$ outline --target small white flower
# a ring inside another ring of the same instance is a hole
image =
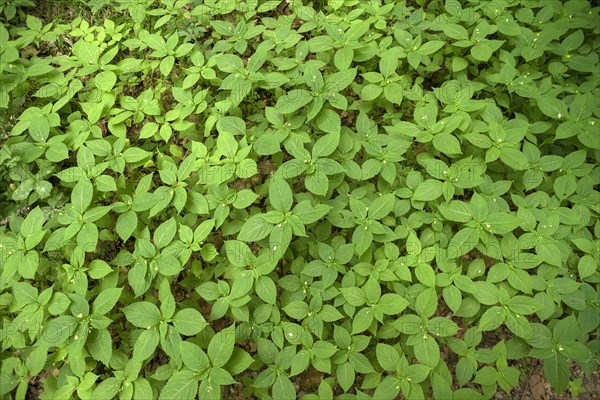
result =
[[[560,119],[562,118],[562,114],[560,112],[557,114],[557,118]]]

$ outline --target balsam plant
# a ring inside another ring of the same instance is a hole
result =
[[[595,1],[579,0],[356,0],[298,1],[100,0],[38,8],[28,0],[0,0],[0,308],[0,394],[1,398],[84,399],[219,399],[223,398],[292,399],[489,399],[520,386],[531,361],[541,360],[545,378],[556,392],[580,393],[583,378],[599,368],[600,202],[599,9]],[[585,376],[570,373],[575,363]]]

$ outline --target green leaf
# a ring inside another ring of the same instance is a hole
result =
[[[274,283],[272,279],[266,276],[260,276],[257,280],[255,286],[256,294],[264,301],[269,304],[274,304],[277,300],[277,288]]]
[[[407,300],[401,296],[397,294],[391,293],[386,293],[379,299],[378,304],[379,307],[384,314],[391,315],[397,315],[401,313],[409,304]]]
[[[325,157],[330,155],[334,152],[338,145],[340,140],[340,135],[339,130],[338,132],[330,133],[318,139],[313,147],[312,154],[314,158]]]
[[[100,361],[109,367],[113,350],[112,345],[112,338],[110,334],[105,328],[101,330],[93,330],[91,334],[88,337],[88,350],[90,351],[90,355],[95,359]]]
[[[309,200],[302,200],[294,207],[293,214],[301,220],[303,224],[307,225],[313,223],[317,221],[326,215],[330,211],[332,207],[327,205],[322,204],[318,204],[314,207]]]
[[[76,318],[69,315],[62,315],[45,323],[43,326],[41,337],[37,344],[48,347],[57,347],[63,344],[75,331],[78,325]]]
[[[217,147],[220,152],[228,158],[233,159],[237,153],[238,147],[238,143],[232,133],[226,131],[222,131],[224,132],[220,132],[217,138]]]
[[[341,292],[345,300],[350,304],[354,306],[362,306],[366,301],[366,297],[363,290],[359,288],[353,287],[348,288],[340,288],[340,292]]]
[[[79,40],[73,45],[72,50],[75,55],[80,63],[84,65],[89,64],[97,64],[98,59],[102,50],[98,46],[97,44],[88,42],[84,40]]]
[[[197,345],[193,343],[187,341],[183,341],[179,344],[181,355],[182,361],[186,367],[194,371],[203,372],[210,368],[210,364],[209,360],[207,356],[201,348]]]
[[[198,381],[194,372],[187,370],[183,370],[181,371],[176,371],[167,382],[160,393],[160,400],[195,400],[198,389]]]
[[[159,65],[159,68],[162,74],[162,75],[167,76],[170,74],[174,65],[175,59],[173,56],[170,55],[164,58],[163,58]]]
[[[561,100],[555,98],[549,97],[537,97],[536,100],[538,106],[543,113],[549,117],[555,119],[563,119],[568,115],[568,111],[565,103]]]
[[[304,319],[307,315],[309,311],[309,306],[305,302],[301,301],[294,301],[282,308],[290,317],[295,319],[300,320]]]
[[[230,325],[230,326],[222,330],[213,337],[210,342],[208,348],[208,355],[211,361],[211,365],[215,367],[222,367],[228,362],[232,355],[235,342],[235,325]]]
[[[296,399],[296,391],[291,381],[286,377],[278,376],[273,384],[272,389],[272,395],[273,399]]]
[[[397,399],[400,392],[400,387],[398,378],[390,376],[386,376],[382,382],[378,384],[375,390],[374,394],[374,398],[380,400],[392,400]]]
[[[420,184],[415,191],[412,196],[413,200],[422,201],[430,201],[434,200],[438,198],[442,195],[442,182],[433,179],[429,179]]]
[[[418,50],[419,54],[424,55],[429,55],[434,53],[438,51],[445,43],[444,41],[436,40],[432,40],[425,42]]]
[[[130,210],[120,215],[118,219],[117,218],[116,229],[117,233],[122,240],[127,240],[133,233],[137,226],[138,218],[135,212]]]
[[[438,304],[438,299],[436,291],[434,288],[429,288],[422,291],[417,297],[414,308],[416,312],[420,315],[429,318],[436,311]]]
[[[381,296],[381,287],[376,279],[372,276],[367,279],[367,282],[363,285],[362,289],[364,293],[369,304],[377,302]]]
[[[381,219],[386,216],[391,212],[394,207],[395,203],[395,196],[392,194],[385,194],[375,199],[370,205],[368,209],[368,218],[377,220]]]
[[[20,234],[23,238],[27,238],[34,235],[40,231],[44,223],[45,219],[43,211],[39,207],[35,207],[34,209],[29,212],[23,221],[20,228]]]
[[[149,152],[141,149],[137,147],[132,147],[127,149],[123,152],[123,156],[124,160],[128,163],[136,163],[141,161],[151,156],[153,154]]]
[[[445,154],[451,155],[458,154],[462,154],[460,143],[457,138],[453,135],[448,133],[439,133],[433,137],[433,144],[436,149]]]
[[[172,322],[175,328],[180,334],[188,336],[193,336],[197,334],[205,328],[208,324],[200,312],[195,309],[191,308],[184,308],[176,313],[173,318]]]
[[[48,120],[44,118],[36,118],[30,122],[29,128],[29,132],[31,136],[35,141],[40,142],[45,142],[49,136],[50,130],[50,126]]]
[[[363,332],[370,327],[373,321],[374,315],[373,308],[369,307],[361,308],[353,318],[352,327],[352,335]]]
[[[120,388],[122,382],[118,378],[110,377],[101,382],[98,386],[96,386],[93,392],[93,396],[96,398],[114,398],[117,394]]]
[[[376,347],[376,354],[377,360],[381,367],[388,371],[395,372],[399,361],[400,361],[400,356],[395,348],[387,344],[382,343],[378,343]]]
[[[104,91],[109,91],[113,88],[117,81],[117,77],[115,73],[111,71],[103,71],[95,76],[95,83],[98,88]]]
[[[346,88],[355,80],[357,73],[357,68],[350,68],[352,69],[347,69],[336,72],[326,77],[327,83],[327,87],[336,92],[340,92]],[[340,61],[342,64],[346,64],[350,65],[353,52],[342,49],[336,52],[336,66]],[[351,58],[349,63],[347,58]],[[346,58],[343,60],[339,58]],[[340,57],[337,56],[341,53]]]
[[[293,200],[293,196],[292,191],[289,185],[284,179],[272,177],[269,186],[269,200],[272,206],[277,210],[284,212],[289,211],[291,208]]]
[[[83,179],[78,181],[73,189],[71,196],[71,199],[74,209],[80,212],[84,212],[89,206],[91,202],[93,194],[93,186],[91,182],[85,179]]]
[[[172,242],[176,234],[177,224],[174,218],[170,218],[170,219],[164,222],[156,228],[153,235],[154,241],[155,246],[159,249],[165,247]]]
[[[578,271],[581,278],[584,279],[589,277],[593,275],[597,270],[598,265],[593,258],[589,255],[585,255],[578,261]]]
[[[114,307],[122,293],[123,288],[111,288],[102,291],[96,298],[93,303],[92,309],[92,313],[98,314],[102,315],[108,313]]]
[[[460,306],[462,302],[462,295],[460,289],[453,285],[443,288],[443,296],[444,300],[448,306],[452,311],[456,313]]]
[[[142,128],[139,133],[139,137],[140,139],[144,139],[149,138],[155,135],[158,131],[158,124],[154,123],[146,123]]]
[[[137,327],[145,329],[158,324],[162,318],[160,311],[154,304],[147,302],[136,302],[123,308],[122,310],[128,321]]]
[[[473,228],[465,227],[455,234],[450,241],[448,245],[448,258],[456,258],[463,255],[468,253],[478,245],[479,241],[479,231]]]
[[[257,241],[261,240],[267,236],[271,232],[272,227],[269,223],[265,221],[262,215],[258,214],[251,217],[245,222],[238,236],[238,240],[248,242]]]
[[[231,299],[237,299],[242,297],[249,293],[252,287],[254,282],[254,278],[252,274],[248,271],[243,271],[234,281],[231,288],[230,295]]]
[[[210,220],[203,221],[194,231],[194,241],[198,243],[202,243],[210,234],[213,229],[215,224],[215,220],[209,219]]]
[[[365,374],[369,373],[374,372],[374,370],[368,358],[364,354],[356,352],[351,352],[349,356],[349,360],[352,365],[357,372]]]
[[[555,353],[554,355],[549,358],[544,360],[544,375],[555,391],[560,394],[566,390],[570,381],[570,370],[564,356]]]
[[[362,226],[362,225],[356,228],[352,236],[352,242],[354,245],[355,251],[358,256],[360,256],[365,253],[365,252],[370,246],[373,240],[373,234],[368,230],[366,225]]]
[[[353,367],[348,361],[339,365],[336,370],[336,375],[338,382],[344,391],[347,392],[354,383],[355,379],[355,371]]]
[[[285,95],[278,98],[275,108],[275,112],[276,111],[282,114],[289,114],[294,112],[308,104],[313,98],[309,91],[299,89],[295,89],[290,91]]]
[[[239,348],[234,348],[233,354],[226,367],[227,371],[231,373],[234,376],[239,374],[247,370],[254,361],[253,357],[245,351]]]
[[[308,190],[316,195],[325,196],[327,193],[329,185],[329,180],[326,174],[320,170],[315,170],[314,174],[307,175],[305,178],[305,185]]]
[[[145,360],[151,357],[154,353],[159,343],[160,337],[158,331],[155,329],[145,329],[140,335],[136,341],[134,347],[133,358],[139,361]]]
[[[398,66],[398,58],[396,54],[392,52],[385,52],[381,57],[379,64],[379,68],[383,76],[387,78],[391,76],[395,73]]]
[[[420,263],[415,269],[415,274],[417,278],[420,282],[426,286],[431,287],[435,287],[435,272],[430,265],[424,263]]]
[[[436,367],[440,359],[440,352],[439,347],[435,339],[428,335],[422,340],[416,343],[414,347],[415,356],[419,362],[423,364],[432,368]]]
[[[330,109],[323,109],[318,115],[315,121],[318,127],[323,131],[331,135],[338,135],[337,140],[339,142],[339,136],[341,129],[341,121],[340,117],[338,113]],[[325,156],[331,154],[337,145],[337,142],[335,142],[335,147],[329,153],[328,151],[331,146],[328,140],[329,147],[327,147],[320,156]],[[320,149],[319,142],[318,140],[315,146],[316,149]]]
[[[459,328],[457,324],[451,320],[447,318],[441,317],[437,317],[432,319],[427,322],[427,327],[430,332],[435,336],[440,336],[445,337],[454,335],[458,332]]]

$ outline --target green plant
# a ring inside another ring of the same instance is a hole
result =
[[[542,359],[545,377],[556,392],[581,393],[583,381],[571,376],[571,362],[576,362],[588,377],[598,366],[600,227],[600,134],[598,35],[600,9],[587,1],[329,0],[320,2],[155,0],[98,1],[76,18],[38,14],[29,2],[0,2],[0,105],[3,130],[0,153],[0,213],[1,397],[27,398],[31,377],[43,379],[43,399],[93,398],[180,399],[245,397],[291,399],[303,392],[302,399],[484,399],[520,385],[522,359]]]

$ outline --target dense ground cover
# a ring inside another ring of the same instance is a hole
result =
[[[3,398],[160,399],[222,398],[293,399],[488,399],[520,386],[535,363],[555,393],[579,394],[583,377],[592,377],[599,357],[600,205],[599,7],[590,1],[468,0],[363,1],[103,0],[84,2],[0,0],[0,291],[1,345],[0,394]]]

